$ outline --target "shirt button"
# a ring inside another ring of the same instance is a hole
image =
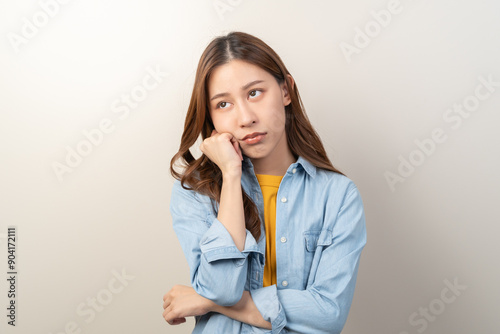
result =
[[[284,243],[287,241],[286,237],[281,237],[280,240],[283,244]]]
[[[289,283],[285,280],[283,281],[282,282],[282,286],[285,286],[285,288],[288,284]]]
[[[287,201],[286,197],[282,197],[284,198],[281,198],[281,202],[286,203],[284,202],[288,202]]]
[[[293,168],[292,171],[292,173],[296,173],[296,168]]]

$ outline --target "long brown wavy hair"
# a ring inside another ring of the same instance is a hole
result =
[[[196,160],[191,153],[190,149],[201,134],[203,140],[210,136],[214,127],[209,113],[208,88],[209,77],[216,67],[229,63],[233,59],[242,60],[259,67],[271,74],[280,85],[285,81],[289,91],[291,103],[285,107],[286,118],[285,127],[287,141],[292,153],[296,157],[301,156],[317,167],[345,175],[333,166],[326,153],[321,140],[308,119],[295,82],[293,86],[288,77],[289,72],[280,58],[273,49],[261,40],[249,34],[241,32],[231,32],[224,36],[218,37],[211,41],[202,54],[197,68],[193,90],[185,121],[179,151],[171,158],[170,169],[171,173],[174,178],[181,181],[181,186],[186,189],[191,189],[210,198],[215,213],[215,202],[220,203],[220,199],[222,183],[222,173],[218,166],[214,163],[204,154]],[[259,213],[255,204],[242,188],[244,211],[246,227],[258,242],[261,235]],[[183,161],[184,172],[179,173],[174,170],[174,164],[180,157]]]

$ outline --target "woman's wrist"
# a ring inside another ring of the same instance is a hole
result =
[[[242,171],[241,169],[239,170],[235,170],[231,171],[223,172],[222,177],[224,183],[224,181],[228,182],[235,181],[241,182]]]
[[[210,300],[209,299],[210,304],[209,302],[208,308],[209,312],[223,313],[221,311],[222,306],[221,306]]]
[[[220,313],[226,316],[235,320],[249,324],[255,326],[268,329],[272,329],[272,324],[264,319],[254,303],[249,291],[244,291],[242,297],[239,302],[232,306],[221,306],[214,303],[211,307],[212,312]]]

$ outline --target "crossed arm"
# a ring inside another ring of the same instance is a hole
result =
[[[271,322],[265,321],[252,299],[249,291],[244,291],[242,297],[238,303],[232,306],[221,306],[216,304],[212,301],[197,294],[195,290],[191,287],[180,285],[175,285],[163,298],[164,302],[163,305],[164,311],[163,316],[170,325],[176,325],[186,322],[186,317],[191,316],[203,315],[209,312],[215,312],[220,313],[235,320],[249,324],[253,326],[271,329]]]

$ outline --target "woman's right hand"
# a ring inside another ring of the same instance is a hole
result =
[[[199,148],[206,156],[220,168],[223,174],[230,175],[238,174],[241,175],[242,169],[241,171],[242,166],[241,162],[243,159],[242,153],[238,141],[229,133],[219,133],[214,129],[210,137],[206,138],[201,144]]]

